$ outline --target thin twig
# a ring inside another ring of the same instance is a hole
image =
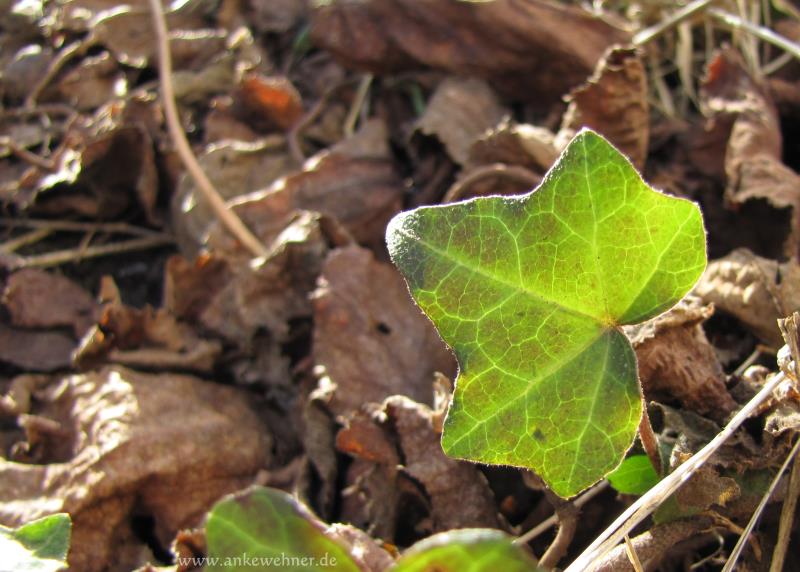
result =
[[[527,544],[554,526],[558,523],[558,516],[554,514],[549,517],[523,535],[514,540],[514,544]],[[606,489],[609,485],[608,481],[602,481],[579,497],[573,501],[573,505],[578,508],[582,507],[595,497]]]
[[[325,90],[318,100],[306,114],[301,119],[296,122],[287,134],[287,140],[290,153],[292,157],[297,163],[301,164],[305,161],[306,157],[302,149],[300,138],[305,129],[318,118],[333,95],[341,88],[349,84],[351,80],[344,80]]]
[[[448,203],[457,201],[463,199],[470,187],[480,180],[491,177],[504,177],[520,183],[531,189],[538,185],[541,181],[541,177],[524,167],[517,165],[509,165],[501,163],[494,163],[477,167],[469,172],[464,178],[454,183],[446,193],[443,202]]]
[[[597,536],[590,546],[567,568],[564,572],[584,572],[591,569],[594,562],[600,559],[617,545],[625,535],[649,515],[711,457],[718,448],[759,408],[762,403],[772,396],[773,391],[788,378],[783,372],[778,372],[762,388],[730,421],[713,439],[687,461],[653,487],[620,515],[604,532]]]
[[[0,145],[4,146],[15,156],[24,161],[47,171],[52,171],[56,170],[56,164],[52,159],[48,159],[40,156],[19,145],[9,137],[4,136],[0,136]]]
[[[159,73],[162,98],[168,129],[179,156],[212,210],[229,232],[255,257],[267,257],[268,250],[233,211],[228,208],[224,200],[218,193],[195,157],[180,123],[172,85],[172,65],[166,23],[160,0],[149,0],[157,40]]]
[[[658,443],[657,437],[654,432],[652,427],[647,409],[647,404],[644,398],[642,398],[642,415],[639,426],[639,437],[645,451],[654,469],[659,476],[664,474]]]
[[[795,58],[800,59],[800,45],[791,41],[769,29],[755,25],[735,15],[717,8],[710,8],[707,13],[712,16],[724,24],[732,28],[743,30],[764,41],[773,44],[788,53],[792,54]]]
[[[795,458],[786,495],[784,499],[779,522],[779,531],[770,566],[770,572],[782,572],[787,549],[790,541],[797,504],[800,493],[800,461],[796,455]]]
[[[12,269],[32,267],[50,267],[72,262],[78,262],[86,259],[149,249],[174,244],[174,238],[164,235],[138,238],[116,243],[55,251],[40,255],[28,256],[4,256],[1,262]]]
[[[550,502],[554,504],[557,519],[559,527],[556,536],[539,561],[540,566],[545,569],[549,569],[554,568],[567,552],[577,529],[578,517],[581,509],[572,502],[568,500],[561,499],[551,492],[546,490],[545,492]]]
[[[800,447],[800,439],[798,439],[765,493],[742,533],[723,568],[722,572],[732,572],[745,545],[774,491],[781,479],[787,467],[795,457]]]
[[[165,236],[157,231],[124,223],[102,223],[58,220],[36,219],[17,219],[0,217],[0,227],[6,227],[11,228],[18,227],[68,232],[96,232],[126,234],[145,237]]]
[[[88,51],[96,42],[95,34],[91,33],[83,39],[77,41],[62,49],[50,63],[43,77],[37,83],[27,96],[24,103],[24,107],[28,108],[32,108],[36,107],[38,98],[50,82],[59,72],[67,61],[77,55],[81,55]]]
[[[647,43],[691,17],[711,4],[715,0],[695,0],[657,24],[640,31],[633,38],[632,43],[637,46],[641,46]]]
[[[41,228],[26,233],[22,235],[4,242],[0,244],[0,252],[7,253],[12,253],[18,250],[24,246],[38,242],[50,235],[52,231],[45,228]]]
[[[636,550],[631,541],[629,536],[626,534],[624,537],[625,546],[628,559],[636,572],[644,572],[643,566],[637,554]]]
[[[355,95],[349,111],[343,126],[343,132],[346,137],[353,135],[358,118],[366,100],[374,76],[371,74],[365,74],[360,81]]]

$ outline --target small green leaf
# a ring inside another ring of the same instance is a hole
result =
[[[513,544],[511,537],[499,531],[490,529],[461,529],[434,535],[417,543],[404,553],[390,572],[472,572],[501,570],[505,572],[535,572],[539,569],[536,562],[524,549]]]
[[[624,460],[621,465],[608,475],[608,480],[612,487],[620,493],[632,495],[642,495],[659,482],[660,478],[647,455],[632,455]]]
[[[3,569],[36,572],[53,572],[65,569],[67,565],[66,560],[69,545],[71,529],[71,521],[69,515],[63,513],[59,513],[36,520],[15,529],[0,526],[0,552]]]
[[[441,442],[446,453],[459,459],[532,468],[561,496],[569,497],[592,485],[619,465],[633,440],[642,411],[635,354],[619,326],[644,321],[670,308],[689,291],[706,267],[705,234],[699,207],[688,201],[667,196],[650,188],[623,155],[596,133],[584,129],[569,144],[537,190],[517,197],[486,197],[449,205],[420,208],[397,215],[387,228],[387,242],[392,259],[406,277],[412,295],[453,350],[461,367]]]
[[[209,571],[243,572],[259,569],[276,569],[298,571],[359,572],[358,568],[344,548],[323,534],[325,525],[316,519],[307,508],[293,497],[280,490],[259,487],[255,487],[240,493],[226,497],[215,505],[209,515],[206,526]]]

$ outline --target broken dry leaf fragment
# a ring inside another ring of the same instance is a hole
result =
[[[329,407],[336,414],[345,415],[360,408],[366,402],[379,403],[391,395],[399,394],[428,405],[432,404],[434,371],[453,372],[452,357],[432,326],[416,309],[408,296],[401,276],[392,266],[376,260],[370,251],[356,246],[333,250],[325,262],[317,290],[312,297],[315,324],[313,346],[314,362],[325,368],[325,373],[335,388]]]
[[[318,3],[311,13],[311,39],[318,46],[331,52],[346,65],[379,73],[392,73],[427,66],[460,75],[478,77],[517,100],[547,103],[555,102],[572,87],[585,80],[607,47],[616,43],[624,44],[630,39],[629,34],[578,7],[537,0],[518,2],[511,0],[495,0],[488,2],[455,2],[448,0],[376,0],[361,2],[335,0]]]
[[[414,298],[455,352],[461,366],[441,443],[448,455],[483,462],[532,468],[560,496],[571,497],[600,479],[619,464],[634,438],[642,410],[634,351],[618,326],[648,319],[671,307],[689,291],[705,267],[705,233],[699,208],[691,202],[663,195],[648,186],[625,157],[597,134],[586,129],[574,137],[536,191],[516,197],[487,197],[440,207],[424,207],[397,215],[387,228],[387,242],[393,262],[402,270]]]
[[[73,519],[73,533],[69,561],[71,568],[88,572],[99,572],[113,566],[130,569],[141,564],[142,541],[137,539],[131,527],[134,515],[151,518],[153,539],[166,548],[179,529],[196,525],[216,499],[249,484],[268,459],[270,439],[241,391],[186,375],[168,374],[146,374],[116,366],[82,375],[68,376],[38,390],[35,413],[52,418],[69,430],[58,445],[68,451],[68,458],[35,465],[0,460],[0,523],[12,527],[53,512],[68,512]]]

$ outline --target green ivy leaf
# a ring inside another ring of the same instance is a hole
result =
[[[461,367],[441,443],[447,455],[475,461],[532,468],[556,493],[567,498],[592,485],[620,464],[634,437],[642,411],[635,354],[619,326],[641,322],[670,308],[690,290],[706,266],[705,233],[697,205],[659,193],[647,185],[623,155],[595,132],[584,130],[573,139],[535,192],[515,197],[484,197],[456,204],[421,208],[399,214],[388,224],[387,242],[392,259],[405,276],[413,296],[453,350]]]
[[[647,455],[632,455],[624,460],[621,465],[608,475],[608,481],[614,489],[623,494],[636,495],[642,495],[659,482],[660,478]]]
[[[313,517],[306,507],[285,492],[274,489],[255,487],[241,493],[229,496],[218,502],[209,514],[206,526],[209,571],[244,572],[260,569],[275,569],[299,571],[360,572],[358,567],[344,548],[323,534],[325,525]]]
[[[523,549],[513,544],[511,537],[497,530],[485,529],[461,529],[434,535],[417,543],[404,553],[391,570],[393,572],[469,572],[501,570],[505,572],[535,572],[539,569],[535,560]]]
[[[33,521],[16,529],[0,526],[0,554],[2,558],[3,569],[36,572],[53,572],[67,568],[66,558],[69,547],[71,528],[70,516],[62,512]]]

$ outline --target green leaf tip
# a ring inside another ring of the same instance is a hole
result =
[[[417,543],[406,551],[390,572],[478,572],[496,570],[507,572],[536,572],[540,570],[536,562],[524,548],[513,544],[513,539],[501,531],[489,529],[460,529],[433,535]]]
[[[209,571],[243,572],[256,569],[276,569],[298,571],[361,572],[347,550],[324,534],[325,527],[301,502],[281,490],[261,487],[253,487],[242,492],[225,497],[214,506],[208,517],[206,528],[209,562],[207,567]]]
[[[635,353],[618,326],[641,322],[668,310],[691,289],[706,267],[706,241],[701,212],[695,203],[661,193],[648,186],[625,156],[594,131],[583,130],[568,144],[537,190],[515,197],[483,197],[452,204],[419,208],[396,215],[387,228],[387,243],[392,260],[406,278],[412,296],[455,353],[460,369],[442,437],[443,450],[454,458],[533,469],[559,495],[569,498],[600,480],[620,464],[635,435],[641,414],[641,399]]]
[[[71,519],[67,513],[58,513],[32,521],[16,529],[0,526],[0,553],[5,570],[23,570],[33,572],[56,572],[67,568],[67,555],[69,548],[71,532]]]

